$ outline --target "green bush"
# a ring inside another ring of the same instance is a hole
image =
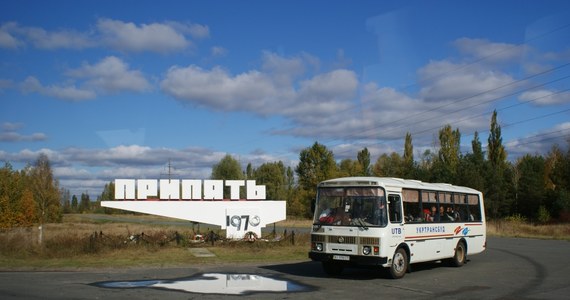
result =
[[[540,206],[539,208],[537,217],[539,222],[543,224],[544,224],[550,221],[551,217],[551,216],[549,212],[546,208],[545,206]]]
[[[520,214],[515,214],[510,216],[509,216],[505,218],[505,221],[521,224],[526,223],[527,221],[526,217]]]

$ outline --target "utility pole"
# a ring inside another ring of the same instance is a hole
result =
[[[168,170],[167,174],[160,173],[162,174],[160,175],[167,175],[168,177],[169,183],[170,183],[172,176],[172,170],[173,168],[171,164],[171,159],[169,159],[168,162]]]

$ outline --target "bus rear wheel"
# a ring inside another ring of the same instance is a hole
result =
[[[455,249],[455,253],[453,258],[450,259],[450,265],[454,267],[460,267],[464,265],[466,261],[466,247],[464,242],[460,241],[457,245]]]
[[[402,248],[398,248],[394,254],[391,265],[390,266],[390,274],[393,279],[399,279],[403,277],[404,277],[408,267],[408,257],[406,251]]]
[[[341,274],[344,268],[345,267],[341,264],[336,262],[330,261],[325,261],[321,263],[325,272],[326,273],[331,276],[337,276]]]

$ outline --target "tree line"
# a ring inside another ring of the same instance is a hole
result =
[[[40,154],[38,158],[33,165],[30,165],[20,171],[14,170],[10,164],[6,162],[4,166],[0,169],[0,228],[23,227],[28,227],[37,224],[43,224],[49,222],[57,222],[61,221],[63,211],[61,210],[60,199],[61,192],[58,182],[54,177],[48,158],[45,154]]]
[[[493,219],[514,216],[538,222],[559,221],[570,222],[570,148],[564,152],[558,145],[553,145],[547,155],[527,154],[512,162],[508,160],[495,110],[492,115],[486,149],[484,152],[478,132],[474,133],[470,152],[462,153],[460,149],[461,141],[461,132],[447,124],[438,131],[438,147],[423,152],[415,158],[411,133],[405,135],[403,155],[396,152],[382,154],[372,163],[370,151],[366,148],[357,152],[354,159],[347,158],[338,161],[331,150],[318,142],[300,151],[298,166],[286,166],[282,161],[265,163],[255,168],[250,162],[243,170],[240,162],[229,154],[212,167],[211,179],[231,179],[256,180],[257,184],[265,185],[267,199],[286,200],[288,216],[311,217],[311,204],[316,196],[316,186],[321,181],[338,177],[355,176],[378,176],[420,180],[428,182],[442,182],[474,188],[484,193],[487,218]],[[0,171],[0,228],[31,225],[39,223],[60,221],[63,213],[100,212],[117,213],[117,210],[103,209],[98,203],[102,200],[114,199],[114,182],[107,183],[96,202],[92,202],[86,192],[78,199],[75,195],[71,196],[68,190],[59,187],[58,181],[54,178],[47,155],[42,154],[34,164],[19,171],[14,170],[8,162]]]
[[[282,162],[266,163],[255,169],[249,163],[245,171],[241,170],[239,162],[228,155],[212,168],[212,179],[254,179],[260,184],[266,185],[268,199],[286,200],[288,214],[294,216],[311,217],[311,202],[316,198],[316,187],[319,182],[333,178],[351,176],[369,176],[392,177],[421,180],[427,182],[442,182],[469,187],[482,191],[484,195],[487,217],[493,219],[512,216],[536,222],[561,221],[565,222],[570,221],[570,139],[568,150],[564,151],[557,145],[553,145],[547,155],[527,154],[512,162],[507,160],[507,153],[502,141],[501,128],[497,120],[497,112],[493,111],[486,150],[484,151],[478,132],[474,133],[470,152],[461,153],[461,134],[459,130],[447,125],[438,131],[438,149],[424,151],[418,158],[414,157],[412,138],[411,134],[407,133],[404,140],[404,150],[402,155],[396,152],[381,154],[372,165],[370,153],[366,147],[357,153],[355,159],[335,159],[334,153],[324,145],[317,142],[301,151],[299,155],[299,163],[294,169],[284,166]]]

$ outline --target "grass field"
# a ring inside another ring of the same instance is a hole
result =
[[[62,223],[45,225],[43,243],[38,245],[38,228],[22,228],[0,231],[0,270],[24,269],[51,270],[97,268],[114,268],[184,266],[207,264],[247,263],[296,261],[307,260],[307,255],[310,245],[310,236],[307,229],[311,227],[311,221],[290,219],[276,224],[277,235],[269,234],[266,239],[253,242],[216,240],[213,245],[209,242],[193,242],[195,234],[210,231],[223,235],[219,228],[193,225],[189,222],[153,216],[129,215],[106,216],[102,215],[66,215]],[[570,240],[570,224],[554,225],[535,225],[514,221],[489,221],[487,228],[488,236],[558,239]],[[205,248],[214,253],[216,257],[196,257],[190,252],[191,248]],[[294,239],[291,234],[296,231]],[[285,237],[285,228],[288,232]]]
[[[217,228],[206,225],[197,226],[185,221],[179,221],[161,217],[149,216],[118,215],[109,217],[94,215],[65,215],[62,223],[44,225],[43,244],[39,245],[37,228],[19,228],[0,232],[0,269],[6,270],[15,269],[36,269],[49,270],[121,267],[138,267],[187,266],[199,264],[210,264],[286,261],[292,261],[306,259],[309,246],[309,234],[298,233],[293,237],[292,232],[302,227],[310,228],[310,220],[290,220],[277,223],[275,227],[287,229],[288,233],[282,232],[267,236],[267,240],[252,242],[218,240],[214,242],[194,242],[195,234],[212,231],[220,235],[224,234]],[[215,257],[195,257],[188,249],[200,247],[208,249]]]
[[[512,221],[499,220],[495,221],[491,221],[487,223],[487,233],[489,236],[502,237],[516,237],[525,238],[548,239],[566,240],[570,241],[570,224],[556,224],[540,225],[517,221]]]

